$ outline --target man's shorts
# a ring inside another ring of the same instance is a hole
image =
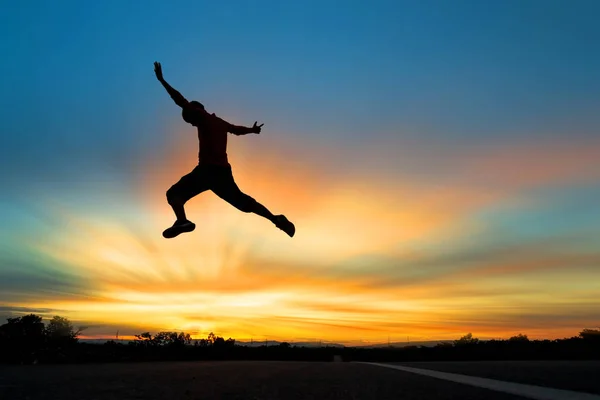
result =
[[[233,177],[231,166],[225,166],[205,164],[199,164],[189,173],[185,175],[167,191],[167,199],[176,198],[184,203],[199,194],[207,190],[211,190],[218,196],[240,210],[246,212],[251,212],[255,201],[253,198],[243,193],[238,187]]]

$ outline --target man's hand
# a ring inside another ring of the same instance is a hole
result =
[[[154,62],[154,69],[157,79],[162,82],[164,80],[162,70],[161,64],[158,62]]]
[[[262,126],[265,124],[257,125],[257,121],[255,121],[255,122],[251,129],[253,133],[260,134]]]

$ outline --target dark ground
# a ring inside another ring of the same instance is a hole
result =
[[[447,400],[451,399],[472,400],[518,400],[523,398],[381,367],[354,363],[293,362],[165,362],[161,363],[5,366],[0,367],[0,399],[20,400],[55,399],[65,400],[144,399],[214,399],[231,400],[235,399],[262,400],[334,399],[421,400]]]
[[[417,362],[393,363],[409,367],[427,369],[467,375],[533,385],[550,387],[560,389],[600,394],[600,361],[480,361],[476,362]]]

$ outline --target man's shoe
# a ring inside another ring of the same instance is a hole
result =
[[[283,231],[291,237],[293,237],[295,233],[295,228],[294,224],[287,219],[284,215],[279,215],[275,217],[275,221],[274,222],[276,226],[277,227]]]
[[[184,232],[192,232],[195,228],[195,224],[187,220],[182,221],[177,221],[170,227],[163,231],[163,238],[173,238]]]

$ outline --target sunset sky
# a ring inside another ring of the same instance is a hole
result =
[[[48,318],[58,314],[87,327],[85,337],[125,337],[146,331],[178,330],[204,338],[209,332],[242,340],[333,341],[346,344],[388,341],[456,339],[469,332],[480,338],[506,338],[522,332],[532,338],[563,338],[600,326],[600,2],[593,0],[465,0],[279,1],[39,1],[5,3],[0,14],[0,179],[0,320],[32,312]],[[153,61],[162,62],[165,79],[187,97],[232,123],[250,126],[256,120],[265,124],[261,135],[229,136],[228,154],[238,186],[277,214],[284,213],[297,227],[293,239],[259,216],[241,213],[209,191],[188,202],[188,217],[197,224],[196,231],[166,241],[160,233],[175,220],[165,196],[166,189],[196,165],[198,146],[195,129],[181,120],[180,111],[154,76]]]

